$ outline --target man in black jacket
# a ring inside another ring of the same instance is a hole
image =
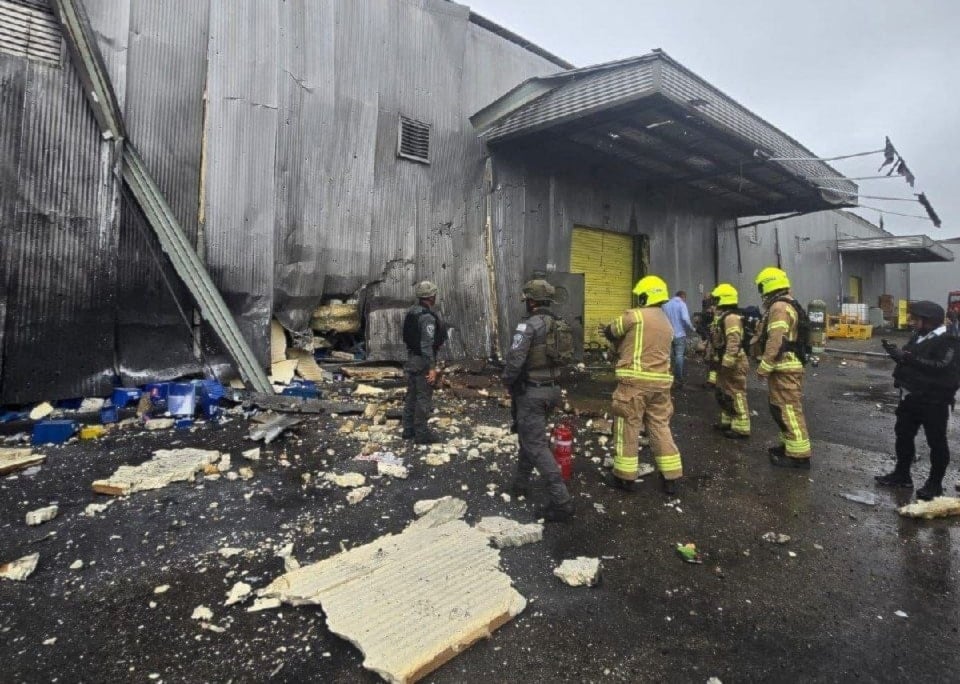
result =
[[[875,477],[878,484],[885,486],[913,488],[910,469],[915,456],[914,439],[922,426],[930,449],[931,468],[927,481],[916,493],[918,499],[929,500],[943,494],[942,481],[950,458],[946,433],[949,414],[960,380],[960,342],[946,333],[943,308],[931,301],[920,301],[909,304],[909,325],[915,332],[902,349],[886,341],[882,341],[885,351],[897,363],[893,374],[896,387],[900,389],[900,401],[896,411],[896,466],[892,473]]]

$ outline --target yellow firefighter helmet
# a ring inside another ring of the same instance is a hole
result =
[[[661,278],[654,275],[649,275],[640,279],[633,288],[633,294],[637,295],[639,307],[654,306],[660,304],[669,300],[669,293],[667,283]]]
[[[738,306],[738,292],[730,283],[721,283],[716,286],[710,294],[713,299],[715,304],[720,307]]]
[[[765,297],[775,292],[783,290],[787,290],[791,287],[789,279],[785,271],[776,267],[766,267],[759,272],[756,277],[755,282],[761,295]]]

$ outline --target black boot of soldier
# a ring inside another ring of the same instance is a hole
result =
[[[556,503],[552,501],[543,508],[536,511],[536,516],[543,519],[547,522],[565,522],[569,520],[574,516],[575,510],[575,506],[572,499],[560,504]]]
[[[896,470],[884,475],[875,476],[875,481],[877,485],[886,487],[911,489],[914,487],[910,473],[904,474]]]
[[[941,482],[930,479],[929,478],[923,486],[916,490],[916,496],[918,500],[928,501],[943,495],[943,488]]]

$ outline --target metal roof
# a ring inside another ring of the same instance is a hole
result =
[[[880,262],[888,264],[901,263],[951,262],[955,259],[952,251],[925,235],[848,239],[839,240],[837,244],[840,252],[866,255]]]
[[[767,157],[811,158],[815,154],[699,77],[659,50],[642,56],[529,79],[472,116],[470,120],[491,148],[528,146],[531,150],[544,145],[587,148],[628,163],[636,172],[633,180],[649,186],[681,184],[692,188],[726,208],[728,215],[744,216],[856,206],[857,186],[826,163],[815,161],[770,161],[754,155],[755,150]],[[833,188],[845,194],[822,193],[816,186]]]

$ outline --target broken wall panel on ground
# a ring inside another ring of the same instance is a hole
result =
[[[209,13],[209,0],[182,3],[175,0],[133,0],[129,25],[128,72],[134,76],[128,83],[124,111],[128,133],[187,236],[196,245],[200,205],[200,172],[202,157],[204,105]],[[118,256],[117,355],[118,369],[124,383],[136,384],[174,378],[199,371],[190,330],[177,308],[178,302],[190,320],[194,307],[192,297],[176,275],[137,205],[125,194]],[[163,279],[172,284],[173,295]]]
[[[23,403],[47,398],[103,394],[111,388],[113,372],[117,244],[119,208],[119,182],[114,174],[117,149],[113,143],[102,140],[71,63],[65,56],[58,67],[2,54],[4,134],[3,181],[0,191],[0,241],[3,245],[0,276],[7,285],[7,311],[3,353],[5,360],[0,386],[0,403]],[[99,0],[90,0],[87,7],[111,76],[119,86],[118,98],[122,103],[128,2],[114,3],[110,10]]]

